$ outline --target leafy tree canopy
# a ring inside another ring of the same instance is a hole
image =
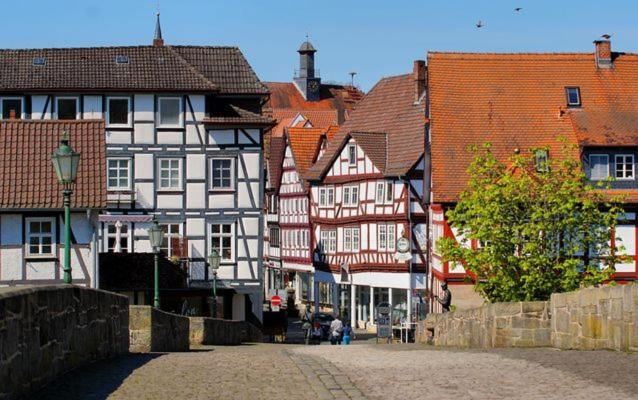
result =
[[[538,149],[522,154],[514,154],[504,163],[494,156],[489,143],[480,148],[476,147],[469,148],[474,158],[469,169],[470,180],[468,187],[454,208],[447,211],[446,216],[455,233],[456,239],[445,238],[438,241],[437,249],[445,261],[462,264],[476,279],[476,290],[490,302],[545,300],[553,293],[575,290],[580,287],[599,284],[610,278],[616,264],[623,259],[618,243],[612,249],[609,234],[623,214],[619,198],[611,198],[599,190],[608,187],[609,181],[593,186],[587,179],[578,160],[576,147],[564,143],[561,156],[548,157],[548,149]]]

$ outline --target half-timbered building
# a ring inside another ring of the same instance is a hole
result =
[[[636,107],[638,103],[638,55],[612,52],[610,41],[596,41],[594,53],[505,54],[428,53],[429,115],[430,121],[426,159],[432,159],[426,179],[426,198],[431,219],[431,242],[432,288],[437,291],[444,280],[448,282],[456,308],[467,308],[482,303],[462,265],[443,262],[436,249],[437,242],[442,236],[459,239],[457,230],[446,221],[445,211],[456,204],[469,179],[467,172],[471,159],[466,147],[491,142],[492,153],[504,161],[516,151],[522,152],[548,147],[547,158],[561,156],[560,136],[578,147],[585,171],[592,182],[613,178],[612,192],[626,194],[626,214],[613,233],[611,241],[622,244],[632,261],[616,266],[615,278],[619,281],[638,279],[636,259],[638,184],[635,177],[638,140],[634,129],[638,122]]]
[[[99,181],[106,184],[106,210],[98,219],[100,252],[151,252],[147,231],[153,217],[157,217],[166,235],[162,249],[166,255],[186,268],[191,289],[199,288],[203,298],[211,292],[212,273],[206,259],[213,249],[222,256],[218,280],[225,316],[239,319],[261,312],[261,276],[263,220],[262,207],[264,188],[262,140],[264,130],[271,122],[260,113],[268,92],[237,47],[165,45],[161,36],[158,17],[156,35],[152,46],[10,50],[0,50],[0,100],[3,112],[29,120],[72,120],[103,119],[106,157],[104,175]],[[204,303],[195,303],[202,313],[208,309]]]
[[[3,103],[8,120],[0,120],[0,171],[3,177],[0,186],[0,286],[62,283],[64,240],[63,186],[59,184],[51,162],[51,155],[59,146],[64,134],[68,135],[72,147],[81,154],[82,160],[79,165],[76,183],[72,186],[71,207],[71,265],[72,279],[75,284],[97,287],[99,242],[99,229],[98,214],[106,205],[106,172],[104,124],[103,120],[62,121],[20,120],[22,113],[17,101]]]
[[[425,244],[424,232],[425,214],[422,206],[423,184],[423,149],[425,129],[425,103],[422,99],[426,84],[425,63],[417,60],[412,74],[384,78],[366,95],[328,146],[325,153],[307,174],[311,183],[310,216],[313,227],[312,242],[314,273],[315,308],[319,309],[322,302],[331,303],[334,309],[346,314],[354,326],[366,327],[375,323],[375,310],[377,303],[388,302],[394,305],[397,316],[402,315],[409,320],[413,313],[413,299],[426,289],[426,259],[423,251]],[[404,236],[411,244],[406,260],[397,259],[397,241]]]

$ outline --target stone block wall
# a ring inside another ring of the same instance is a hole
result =
[[[143,306],[130,306],[130,352],[139,353],[189,351],[189,331],[190,327],[189,318],[159,310],[150,306]]]
[[[240,345],[242,342],[242,337],[243,321],[238,321],[199,317],[190,317],[190,343],[193,345]]]
[[[590,350],[605,349],[621,351],[638,351],[638,285],[620,285],[612,287],[590,288],[572,292],[555,294],[551,295],[552,335],[553,346],[562,349],[573,349]]]
[[[549,346],[551,342],[549,311],[549,302],[513,302],[487,304],[478,308],[467,310],[463,310],[445,314],[430,314],[420,328],[417,337],[420,342],[432,341],[435,345],[473,348],[522,347],[536,347]]]
[[[128,298],[110,292],[69,285],[50,286],[11,288],[0,288],[0,398],[15,398],[23,396],[43,386],[61,374],[90,362],[127,353],[129,346],[128,324],[129,320]]]

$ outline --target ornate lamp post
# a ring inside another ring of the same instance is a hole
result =
[[[212,291],[211,314],[212,319],[217,317],[217,292],[216,288],[217,274],[217,270],[219,269],[221,258],[217,250],[213,249],[208,257],[209,264],[212,270],[213,278],[212,287]]]
[[[163,238],[163,232],[161,228],[158,223],[157,219],[154,216],[153,221],[153,225],[148,230],[148,234],[150,243],[153,250],[154,256],[154,300],[153,304],[155,308],[160,308],[159,285],[159,253]]]
[[[72,192],[71,185],[76,181],[79,162],[80,157],[80,153],[75,151],[70,147],[68,135],[64,132],[58,149],[51,156],[53,165],[59,182],[63,185],[63,199],[65,223],[65,238],[63,274],[64,283],[72,283],[70,260],[70,238],[71,234],[70,221],[70,199]]]

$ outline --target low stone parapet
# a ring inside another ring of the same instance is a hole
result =
[[[189,351],[189,333],[190,327],[189,318],[179,315],[170,313],[148,306],[135,305],[137,306],[130,306],[130,352],[137,353],[160,352],[168,352]]]
[[[263,337],[260,330],[252,324],[246,321],[240,321],[217,319],[202,317],[190,317],[190,345],[239,345],[244,342],[258,342],[262,341]]]
[[[128,299],[124,296],[109,292],[70,285],[11,288],[0,288],[0,398],[19,398],[45,385],[63,373],[91,362],[127,353],[129,346],[128,324],[129,320]]]
[[[545,347],[551,345],[551,327],[548,302],[512,302],[487,304],[479,308],[459,311],[443,314],[432,314],[428,315],[425,322],[420,326],[417,338],[420,342],[428,342],[441,346],[449,346],[471,348],[528,347]]]
[[[552,329],[552,340],[554,347],[565,349],[595,350],[604,349],[622,351],[638,351],[638,285],[622,285],[583,289],[575,292],[552,294],[551,299]]]

